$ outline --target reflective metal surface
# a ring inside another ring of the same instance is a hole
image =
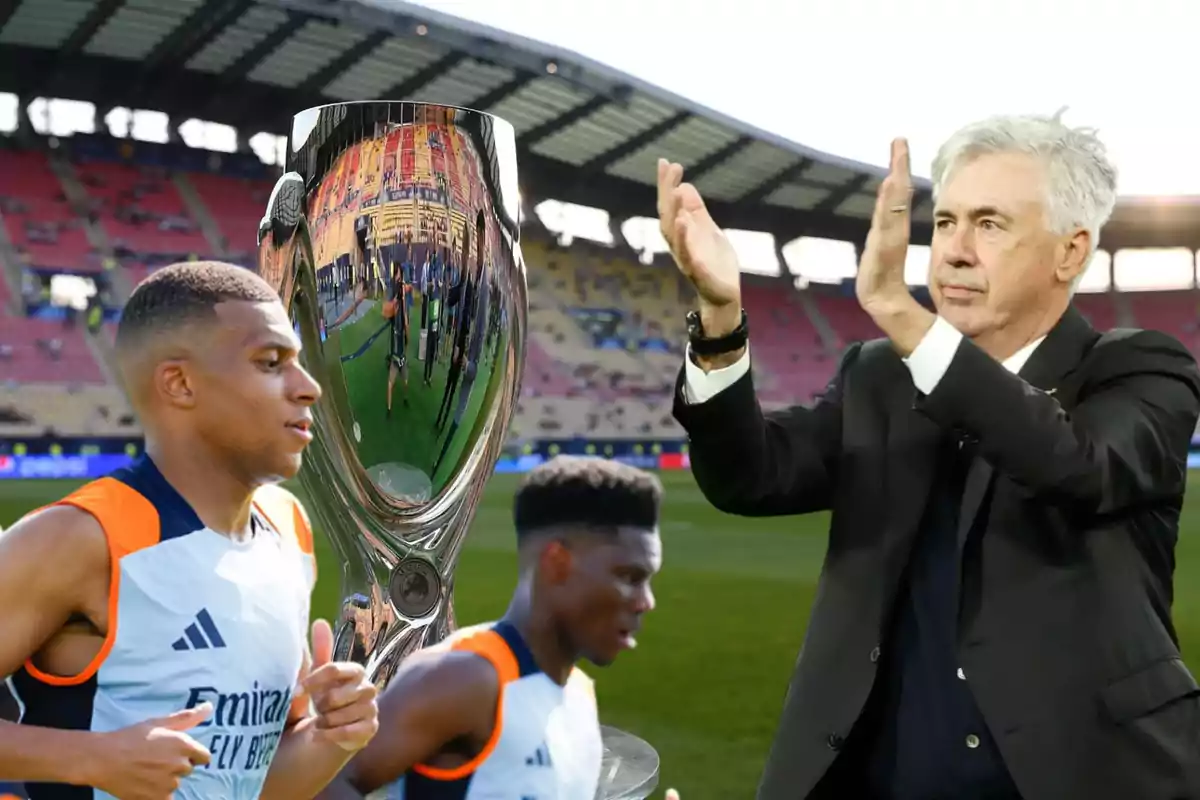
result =
[[[359,661],[382,689],[406,655],[445,638],[456,628],[451,600],[457,556],[509,428],[523,365],[528,302],[524,262],[519,247],[519,211],[515,134],[510,124],[481,112],[405,101],[333,104],[301,112],[294,119],[286,174],[277,182],[259,229],[258,271],[281,295],[303,344],[302,360],[325,390],[314,412],[316,436],[306,453],[301,476],[314,524],[327,534],[342,563],[342,614],[335,627],[335,658]],[[605,755],[598,800],[641,800],[658,785],[658,755],[645,741],[616,729],[604,727]]]
[[[642,739],[619,729],[601,725],[604,745],[604,755],[600,780],[596,800],[643,800],[656,790],[659,781],[660,759],[655,749]]]
[[[520,253],[515,136],[509,123],[476,111],[410,102],[363,102],[332,105],[300,112],[294,119],[286,174],[278,181],[259,229],[259,273],[280,291],[303,344],[303,363],[322,384],[325,395],[314,410],[316,432],[301,473],[314,523],[327,533],[343,563],[343,610],[336,626],[336,656],[363,662],[378,686],[386,684],[403,656],[445,637],[455,627],[451,602],[456,559],[487,479],[491,475],[514,410],[524,354],[527,305],[525,267]]]

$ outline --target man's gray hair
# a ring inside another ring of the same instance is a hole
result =
[[[1090,233],[1093,253],[1099,240],[1100,230],[1110,217],[1116,202],[1117,171],[1108,159],[1105,147],[1093,129],[1069,127],[1061,121],[1063,110],[1052,116],[1022,115],[994,117],[968,125],[955,133],[939,148],[932,165],[932,177],[935,198],[957,168],[979,156],[994,153],[1024,153],[1041,159],[1046,166],[1046,199],[1047,225],[1054,234],[1064,235],[1082,227]]]

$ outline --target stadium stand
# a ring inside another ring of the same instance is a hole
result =
[[[99,266],[88,257],[92,247],[87,239],[85,223],[69,205],[63,188],[45,155],[38,152],[0,149],[0,174],[4,175],[3,199],[0,211],[4,216],[6,232],[22,261],[49,267],[63,267],[75,270],[93,270]]]
[[[103,385],[104,377],[80,331],[74,326],[27,317],[23,312],[27,302],[40,300],[42,294],[28,269],[35,264],[55,269],[85,262],[89,249],[81,220],[72,212],[44,155],[34,152],[16,152],[0,149],[0,170],[13,177],[0,188],[0,213],[4,228],[0,251],[7,252],[0,289],[0,378],[0,406],[9,407],[8,399],[19,386],[48,384]]]
[[[152,168],[138,168],[127,164],[86,161],[78,165],[75,170],[92,203],[92,209],[115,251],[137,254],[152,254],[184,259],[190,253],[208,252],[211,248],[188,213],[170,176]]]
[[[30,383],[104,384],[105,378],[80,330],[68,328],[59,323],[43,320],[7,316],[2,319],[5,329],[3,336],[5,348],[2,364],[5,382]]]
[[[1096,295],[1085,294],[1076,296],[1075,305],[1094,327],[1101,330],[1106,330],[1116,327],[1133,325],[1134,321],[1130,319],[1118,320],[1118,309],[1114,298],[1107,293]]]
[[[245,178],[212,173],[195,172],[177,177],[181,183],[190,183],[219,231],[226,257],[241,261],[248,259],[255,249],[256,223],[263,213],[273,184],[266,180]]]
[[[138,432],[127,403],[104,369],[104,351],[111,346],[111,323],[94,339],[69,316],[65,320],[31,318],[22,311],[44,299],[31,270],[97,276],[103,260],[87,235],[90,223],[101,227],[125,281],[131,286],[156,265],[183,258],[226,254],[248,262],[254,243],[251,222],[260,214],[272,183],[265,167],[258,177],[247,177],[244,165],[234,172],[189,169],[185,155],[174,160],[184,167],[167,169],[169,148],[155,147],[146,164],[127,160],[129,151],[91,136],[82,158],[65,153],[0,150],[0,165],[14,177],[0,191],[5,231],[20,263],[6,266],[0,288],[4,327],[0,348],[4,380],[0,392],[0,436],[133,436]],[[511,438],[678,439],[683,435],[669,412],[685,338],[684,317],[691,301],[688,285],[665,257],[644,265],[627,246],[607,247],[581,239],[564,248],[531,217],[525,227],[523,249],[529,269],[530,335],[523,390]],[[787,277],[745,276],[745,304],[753,322],[756,381],[766,408],[808,400],[825,385],[841,350],[850,342],[878,335],[849,290],[817,285],[798,292]],[[1162,329],[1200,350],[1194,291],[1080,294],[1076,305],[1098,328],[1133,325]],[[69,201],[71,179],[78,181],[88,202],[81,207]],[[209,219],[214,229],[207,235],[196,217]]]
[[[1197,325],[1199,305],[1197,292],[1146,292],[1142,293],[1129,293],[1126,297],[1130,310],[1131,324],[1141,327],[1161,330],[1178,338],[1194,352],[1200,352],[1200,338]]]
[[[130,164],[93,161],[72,165],[66,153],[49,149],[0,150],[0,170],[13,178],[0,185],[0,203],[5,239],[0,245],[0,259],[6,252],[0,293],[0,436],[22,438],[136,436],[139,431],[124,396],[104,364],[110,340],[93,338],[80,318],[82,309],[61,306],[55,296],[55,280],[65,275],[86,278],[109,303],[110,268],[128,271],[121,282],[132,286],[146,273],[145,259],[172,260],[211,251],[204,239],[196,235],[168,173]],[[92,225],[100,225],[102,236],[88,235]]]

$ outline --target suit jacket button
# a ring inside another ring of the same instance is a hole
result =
[[[879,647],[874,647],[871,651],[869,657],[871,662],[875,664],[879,660],[881,655],[881,651]]]
[[[827,746],[832,750],[837,751],[841,749],[844,744],[844,738],[836,733],[831,733],[827,738]]]

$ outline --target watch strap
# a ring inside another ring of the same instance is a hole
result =
[[[695,311],[689,312],[687,316],[687,323],[689,335],[689,342],[692,353],[699,356],[714,356],[736,351],[744,347],[748,340],[748,320],[746,312],[742,309],[740,323],[737,328],[721,337],[711,338],[707,337],[704,332],[699,312]]]

